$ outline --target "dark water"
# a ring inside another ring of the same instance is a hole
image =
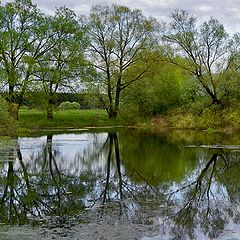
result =
[[[73,215],[77,221],[81,221],[76,217],[87,209],[96,209],[99,214],[113,214],[130,219],[133,223],[153,225],[160,237],[152,239],[227,239],[239,239],[240,207],[240,152],[237,139],[230,135],[215,134],[211,135],[205,133],[197,134],[189,132],[174,133],[160,133],[156,134],[134,129],[125,129],[116,131],[73,133],[69,134],[42,135],[41,137],[23,138],[0,144],[0,220],[1,224],[40,224],[44,219],[55,218],[61,223],[67,222]]]

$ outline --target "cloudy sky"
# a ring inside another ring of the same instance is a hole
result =
[[[216,18],[225,25],[227,31],[230,33],[240,32],[240,0],[101,0],[103,1],[97,0],[31,0],[35,3],[45,12],[50,14],[53,13],[56,7],[59,7],[64,5],[72,9],[77,13],[87,15],[92,5],[101,4],[103,5],[115,3],[120,5],[124,5],[128,6],[132,8],[136,8],[141,9],[144,15],[156,17],[156,18],[166,20],[172,10],[177,8],[187,10],[194,14],[200,21],[208,19],[211,16]],[[9,0],[2,0],[3,4],[4,3]]]

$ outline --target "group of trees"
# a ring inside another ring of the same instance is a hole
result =
[[[0,5],[0,73],[2,92],[8,92],[9,111],[13,117],[18,118],[18,111],[23,102],[25,94],[30,91],[42,92],[46,100],[47,116],[50,120],[53,116],[53,107],[56,93],[66,91],[80,92],[86,90],[95,94],[111,118],[117,117],[121,105],[126,105],[129,110],[131,104],[140,111],[146,113],[158,113],[179,105],[192,103],[198,99],[203,99],[209,105],[218,105],[223,107],[238,98],[237,88],[239,84],[239,55],[240,35],[236,34],[230,37],[225,30],[223,25],[216,19],[212,18],[200,25],[195,17],[186,11],[176,10],[171,14],[169,23],[161,24],[155,19],[145,17],[140,10],[117,5],[107,6],[93,6],[88,16],[78,16],[71,10],[65,7],[57,9],[54,16],[50,16],[43,13],[29,0],[17,0]]]
[[[48,118],[52,118],[52,109],[54,93],[66,85],[70,86],[70,81],[76,81],[82,72],[81,69],[85,67],[83,63],[85,44],[86,41],[83,33],[83,29],[80,25],[74,12],[64,7],[57,9],[54,16],[46,16],[29,0],[17,0],[0,6],[1,21],[0,19],[0,60],[3,89],[8,91],[8,95],[7,99],[10,107],[10,113],[16,118],[18,118],[18,111],[22,103],[25,93],[30,90],[36,91],[40,90],[46,94],[47,100],[47,114]]]

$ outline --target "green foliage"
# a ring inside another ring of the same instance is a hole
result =
[[[8,111],[8,105],[6,101],[1,97],[0,98],[0,135],[3,136],[12,136],[16,134],[17,123],[10,115]]]
[[[36,92],[28,91],[25,95],[23,102],[26,106],[32,109],[33,108],[39,109],[40,110],[44,110],[47,103],[46,94],[44,92],[40,92],[34,91]]]
[[[0,27],[1,37],[0,66],[5,77],[3,78],[4,82],[9,89],[8,96],[8,101],[12,104],[21,104],[22,98],[31,79],[32,71],[38,57],[46,52],[49,47],[48,37],[52,34],[47,30],[47,22],[44,15],[39,10],[36,5],[33,4],[31,0],[15,0],[0,6]],[[19,97],[19,101],[16,100],[16,94]],[[18,107],[17,112],[18,114]]]
[[[64,109],[62,110],[71,109],[80,109],[80,104],[76,102],[72,102],[66,101],[67,102],[63,102],[59,105],[59,109]]]
[[[175,108],[183,104],[190,103],[192,96],[191,90],[192,92],[194,88],[192,81],[190,84],[189,77],[179,68],[168,63],[158,61],[152,65],[147,76],[143,79],[134,83],[127,89],[123,93],[122,106],[128,105],[135,106],[135,111],[132,113],[135,114],[137,108],[140,116],[146,116],[151,114],[156,115],[165,112],[170,109]],[[155,53],[155,58],[157,58],[157,53]],[[131,114],[130,110],[128,114]]]
[[[163,126],[170,126],[179,129],[183,129],[218,130],[223,130],[240,129],[240,109],[238,108],[221,109],[217,104],[212,106],[204,109],[200,112],[193,111],[191,108],[188,111],[184,108],[175,109],[168,112],[166,119],[166,124]],[[158,125],[159,121],[155,120],[154,125]]]
[[[0,69],[0,78],[3,89],[8,89],[4,96],[10,104],[8,109],[10,114],[17,119],[19,107],[23,104],[30,108],[47,109],[49,119],[53,117],[52,112],[60,103],[59,109],[80,109],[79,104],[74,104],[69,102],[78,102],[83,109],[102,108],[107,110],[110,118],[115,118],[119,112],[126,123],[134,124],[149,116],[161,114],[181,108],[177,115],[172,115],[172,124],[179,128],[216,128],[230,125],[238,127],[238,107],[240,80],[240,34],[235,34],[231,37],[226,33],[223,25],[216,19],[211,18],[201,24],[188,11],[176,10],[171,14],[171,19],[165,32],[160,36],[159,30],[163,30],[155,19],[145,17],[140,10],[117,5],[105,6],[98,5],[93,7],[88,17],[78,18],[74,11],[65,7],[57,9],[54,16],[45,15],[31,0],[15,0],[0,5],[0,30],[1,34]],[[209,103],[221,105],[222,109],[211,108]],[[84,89],[83,93],[75,94],[79,89]],[[8,119],[3,112],[1,119]],[[86,55],[85,49],[90,50]]]
[[[224,127],[224,118],[223,118],[221,110],[214,108],[217,106],[213,106],[215,107],[209,108],[204,109],[202,113],[199,117],[197,123],[197,124],[200,128],[207,129],[214,129]]]
[[[128,103],[126,104],[122,104],[121,107],[119,115],[120,118],[123,119],[124,123],[128,125],[134,125],[141,122],[143,119],[143,115],[141,115],[141,111],[140,110],[137,106],[132,103]]]
[[[8,110],[8,106],[6,102],[3,98],[0,97],[0,107],[1,105],[0,110],[0,124],[4,124],[4,122],[6,122],[9,116]]]
[[[178,129],[195,129],[196,127],[196,118],[193,114],[189,113],[185,113],[178,114],[171,112],[171,114],[169,116],[169,120],[172,126],[173,126]]]

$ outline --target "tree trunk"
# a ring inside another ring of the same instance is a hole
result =
[[[19,107],[17,103],[16,104],[16,100],[14,94],[14,85],[9,85],[9,89],[8,96],[7,100],[9,104],[8,110],[11,117],[12,117],[16,120],[20,119],[19,118]]]
[[[111,107],[109,113],[109,119],[113,119],[117,118],[119,111],[120,98],[120,94],[121,90],[120,87],[121,86],[117,87],[115,99],[115,102],[114,107]]]
[[[118,114],[118,111],[115,111],[115,109],[113,110],[108,113],[109,117],[109,119],[113,119],[117,118]]]
[[[198,74],[197,77],[201,84],[203,88],[204,88],[208,95],[211,99],[212,105],[216,104],[218,105],[222,105],[222,101],[219,99],[218,98],[217,94],[216,92],[211,90],[208,85],[205,84],[203,80],[203,76],[201,75],[199,76]]]
[[[53,101],[52,96],[50,96],[48,101],[47,110],[47,119],[53,119]]]
[[[18,121],[19,119],[19,105],[16,103],[9,103],[9,110],[8,110],[11,117],[16,120]]]

